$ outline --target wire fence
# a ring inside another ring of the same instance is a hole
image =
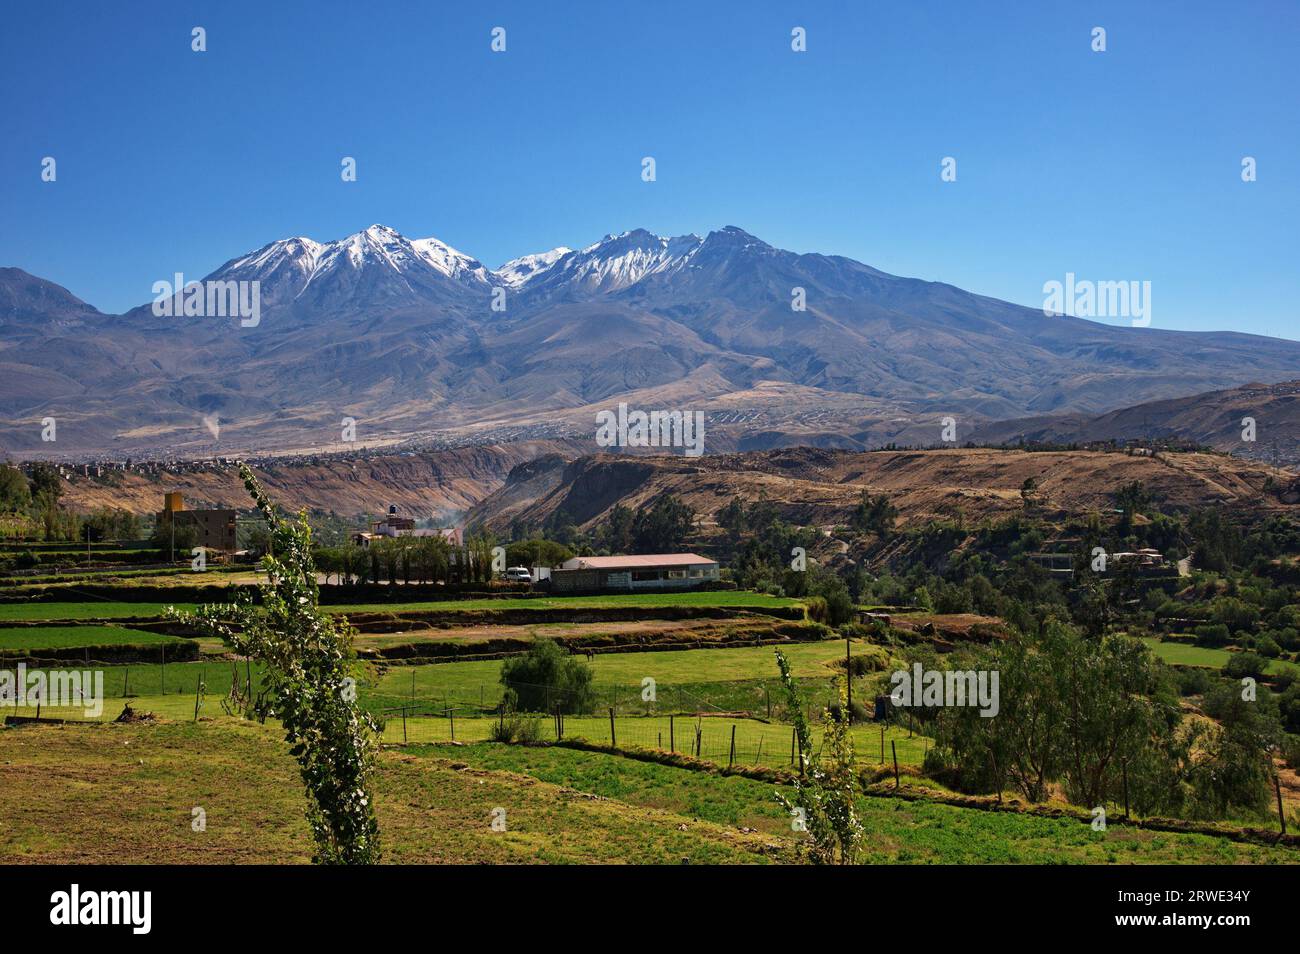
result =
[[[394,744],[474,743],[491,740],[507,721],[517,741],[576,739],[619,747],[636,747],[682,754],[725,765],[749,765],[780,768],[797,765],[795,729],[788,723],[707,715],[671,715],[631,716],[608,711],[603,715],[490,715],[478,709],[459,709],[449,706],[439,715],[413,712],[408,706],[385,711],[382,740]],[[896,754],[900,764],[921,765],[931,741],[897,724],[868,722],[852,726],[851,733],[859,762],[889,764]],[[820,750],[823,734],[819,725],[811,729],[813,747]]]

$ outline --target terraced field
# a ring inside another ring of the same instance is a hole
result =
[[[563,749],[480,744],[453,748],[429,746],[383,752],[376,781],[376,805],[387,862],[417,864],[494,863],[778,863],[796,860],[799,838],[775,800],[775,784]],[[296,768],[276,728],[237,721],[73,727],[38,726],[0,731],[0,763],[6,768],[0,791],[0,863],[307,863],[311,851]],[[866,831],[866,860],[877,863],[1080,863],[1295,864],[1300,851],[1235,842],[1205,835],[1162,833],[1112,826],[1104,834],[1074,820],[984,811],[885,797],[863,797],[859,806]],[[206,831],[195,832],[190,824],[196,807],[206,814]],[[493,812],[504,808],[505,831],[492,829]]]

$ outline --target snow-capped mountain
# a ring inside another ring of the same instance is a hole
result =
[[[669,272],[683,266],[704,240],[694,234],[675,237],[656,236],[643,228],[615,235],[611,234],[582,250],[557,257],[548,266],[536,268],[516,285],[530,293],[553,292],[563,289],[584,294],[617,292],[627,288],[649,275]]]
[[[493,272],[507,287],[517,288],[550,269],[560,258],[571,253],[572,249],[565,246],[560,246],[545,252],[525,255],[507,262]]]
[[[261,282],[261,322],[250,328],[228,317],[154,315],[147,304],[122,315],[103,315],[63,290],[17,269],[0,269],[0,347],[6,372],[0,379],[0,445],[31,448],[40,436],[28,424],[47,415],[60,419],[60,445],[90,448],[168,446],[176,440],[212,442],[205,420],[218,416],[221,437],[295,448],[315,442],[304,433],[335,435],[342,414],[372,420],[395,434],[505,420],[553,422],[555,414],[632,394],[670,394],[675,402],[723,400],[734,410],[780,389],[790,409],[869,405],[887,418],[937,412],[994,420],[1063,413],[1088,413],[1259,381],[1294,380],[1300,343],[1223,332],[1201,333],[1111,326],[1075,318],[1044,318],[1042,310],[975,295],[942,283],[890,275],[846,257],[784,250],[731,225],[699,236],[663,237],[638,228],[578,249],[558,248],[513,259],[494,271],[436,238],[409,239],[391,228],[377,225],[332,242],[287,237],[229,261],[207,278]],[[826,426],[866,434],[857,418],[826,416]],[[793,290],[802,289],[804,309],[792,307]],[[501,288],[507,291],[505,311],[494,307]]]
[[[483,264],[435,238],[411,240],[390,227],[377,224],[334,242],[320,243],[305,237],[282,239],[246,255],[233,259],[206,277],[211,280],[259,280],[263,307],[288,305],[333,308],[352,304],[360,294],[370,301],[413,302],[444,299],[458,288],[482,292],[498,281]]]

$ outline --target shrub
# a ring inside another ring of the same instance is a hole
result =
[[[1223,624],[1209,624],[1195,627],[1196,645],[1204,647],[1219,647],[1227,645],[1230,639],[1228,628]]]
[[[592,670],[583,662],[568,653],[552,640],[538,638],[524,655],[508,659],[502,663],[500,681],[515,700],[515,707],[520,711],[553,712],[558,704],[563,713],[580,713],[590,711],[593,705]]]
[[[1234,679],[1239,679],[1245,677],[1259,678],[1263,675],[1269,661],[1257,653],[1249,652],[1234,653],[1225,665],[1223,670],[1226,675]]]
[[[806,601],[806,610],[808,618],[816,622],[825,624],[829,624],[830,614],[826,599],[821,596],[813,596]]]
[[[515,743],[533,743],[541,740],[542,732],[542,722],[541,718],[521,716],[518,712],[503,716],[491,725],[489,739],[494,742]]]
[[[1185,667],[1175,671],[1175,676],[1181,696],[1202,695],[1213,685],[1213,678],[1210,671],[1199,667]]]

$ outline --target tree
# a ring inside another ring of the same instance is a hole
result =
[[[503,661],[500,673],[500,681],[507,691],[507,697],[516,711],[533,712],[553,712],[557,706],[565,713],[579,713],[589,711],[593,706],[592,668],[566,652],[555,641],[542,638],[535,640],[526,653]]]
[[[281,720],[292,755],[297,759],[308,799],[307,816],[317,850],[312,861],[325,864],[372,864],[380,855],[379,832],[370,785],[377,753],[377,725],[356,703],[355,681],[349,674],[354,630],[345,618],[322,611],[311,550],[311,530],[304,511],[297,520],[283,520],[246,465],[239,466],[246,487],[273,535],[275,555],[262,560],[267,581],[259,585],[260,606],[255,606],[248,594],[241,592],[233,605],[205,607],[198,613],[181,613],[169,608],[170,615],[194,625],[265,665],[275,713]]]
[[[734,497],[716,513],[716,520],[718,525],[734,533],[740,533],[747,529],[747,519],[743,502],[739,496]]]
[[[506,547],[506,560],[508,566],[556,566],[573,557],[573,551],[564,545],[546,539],[534,538],[513,543]]]
[[[28,482],[20,470],[8,465],[0,465],[0,512],[12,513],[24,511],[31,504],[31,495]]]
[[[638,509],[633,524],[633,551],[637,553],[666,553],[679,552],[684,547],[686,539],[693,529],[695,516],[694,511],[672,494],[663,494],[650,508],[643,507]]]
[[[884,493],[874,498],[865,489],[852,518],[853,526],[860,531],[878,534],[883,540],[892,535],[898,512]]]
[[[633,547],[633,525],[636,517],[629,508],[621,504],[616,504],[611,510],[600,538],[601,547],[617,554],[630,553]]]
[[[823,599],[826,605],[826,623],[833,627],[839,627],[853,620],[855,607],[846,585],[834,572],[818,570],[808,586],[812,594]]]
[[[858,778],[847,701],[847,686],[836,677],[833,687],[839,698],[838,715],[828,709],[823,712],[824,737],[820,749],[814,749],[801,698],[785,655],[778,649],[775,653],[782,684],[793,720],[799,759],[799,774],[795,781],[793,800],[778,792],[776,798],[810,836],[809,857],[816,864],[853,864],[858,860],[864,828],[857,812]]]

